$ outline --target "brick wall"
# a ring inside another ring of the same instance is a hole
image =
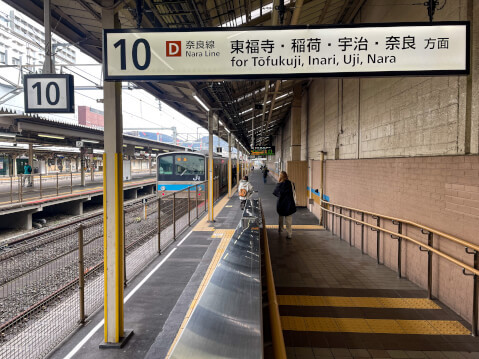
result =
[[[330,197],[331,202],[355,208],[412,221],[421,224],[479,245],[479,156],[439,156],[433,157],[396,158],[330,161],[325,162],[325,194]],[[433,294],[470,322],[472,313],[472,278],[463,276],[459,267],[435,256],[433,260]],[[424,288],[427,288],[427,254],[419,251],[417,245],[408,244],[403,247],[402,275]],[[381,235],[380,246],[380,261],[395,270],[397,269],[397,240],[393,240],[389,236]],[[473,256],[465,253],[463,246],[453,245],[448,240],[434,237],[435,247],[448,252],[461,261],[472,264]],[[376,233],[365,229],[364,249],[367,254],[376,257]],[[427,236],[410,226],[404,233],[427,244]],[[351,240],[356,247],[360,248],[361,226],[353,225]],[[313,188],[319,188],[319,161],[313,161]],[[343,238],[349,241],[349,224],[343,221]],[[396,231],[398,227],[387,221],[386,228]],[[319,206],[315,203],[312,210],[314,214],[319,215]],[[339,220],[335,224],[335,233],[339,235]],[[376,223],[370,217],[369,223]]]
[[[94,112],[92,112],[90,107],[86,106],[78,106],[78,123],[89,127],[104,127],[104,115],[100,113]]]

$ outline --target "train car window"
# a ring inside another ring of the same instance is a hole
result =
[[[169,156],[162,156],[158,159],[160,159],[159,170],[159,174],[162,175],[162,174],[171,175],[173,174],[173,156],[171,155]]]
[[[205,176],[205,158],[201,156],[185,155],[177,156],[175,163],[175,172],[176,176],[194,175]]]

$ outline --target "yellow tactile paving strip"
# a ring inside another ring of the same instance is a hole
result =
[[[212,223],[208,222],[208,217],[207,215],[202,218],[194,228],[193,231],[214,231],[214,223]],[[230,199],[226,196],[220,200],[214,207],[214,214],[218,214],[226,205],[229,200]],[[232,193],[236,193],[236,186],[232,189]]]
[[[211,277],[220,259],[224,253],[227,246],[235,231],[236,230],[230,229],[221,229],[214,232],[211,237],[214,238],[222,238],[218,246],[214,256],[196,293],[188,310],[177,334],[173,342],[165,359],[169,359],[170,354],[186,325],[195,307]]]
[[[350,297],[328,296],[304,296],[282,295],[278,295],[278,304],[285,306],[318,306],[322,307],[326,306],[333,307],[382,308],[422,309],[442,309],[436,303],[426,298],[397,298],[375,297]]]
[[[173,342],[165,359],[168,359],[191,315],[195,307],[211,277],[220,259],[224,253],[226,248],[234,234],[235,229],[219,229],[215,230],[214,223],[207,223],[208,216],[205,216],[193,229],[192,231],[213,231],[211,238],[221,238],[221,239],[214,256],[196,293],[177,334]],[[230,199],[226,196],[218,202],[214,207],[215,213],[219,213]],[[232,192],[236,192],[236,185]]]
[[[324,229],[324,227],[320,225],[292,225],[292,229],[298,229],[309,230],[313,230]],[[266,228],[269,229],[278,229],[278,225],[266,225]]]
[[[383,319],[342,318],[312,317],[281,316],[282,330],[299,331],[332,332],[365,333],[400,334],[447,335],[470,335],[470,331],[457,321],[431,320],[405,320]]]

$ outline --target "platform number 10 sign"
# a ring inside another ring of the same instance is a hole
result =
[[[25,112],[30,113],[74,113],[74,96],[73,92],[74,86],[73,76],[66,74],[43,74],[39,75],[24,75],[24,90]]]

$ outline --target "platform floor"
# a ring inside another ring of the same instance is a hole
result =
[[[335,236],[320,228],[318,221],[307,209],[300,209],[293,217],[293,238],[289,240],[284,232],[279,234],[277,230],[276,200],[272,193],[276,182],[270,176],[264,185],[260,173],[257,169],[249,178],[261,198],[266,221],[283,331],[288,357],[301,359],[312,358],[479,358],[479,339],[470,336],[469,325],[438,301],[428,301],[426,291],[405,279],[398,279],[395,273]],[[215,265],[215,260],[232,234],[241,216],[238,198],[236,194],[231,200],[224,198],[215,205],[216,223],[210,224],[205,216],[180,238],[127,287],[125,294],[137,290],[125,305],[125,328],[134,330],[134,335],[122,350],[102,350],[97,347],[103,342],[102,311],[92,318],[90,323],[72,336],[52,357],[57,358],[165,358],[181,327],[191,311],[194,301]],[[148,280],[138,289],[137,285],[148,276]]]
[[[284,233],[278,234],[277,227],[268,229],[270,251],[284,337],[288,358],[306,359],[313,358],[462,358],[479,358],[479,339],[470,335],[470,325],[439,301],[427,299],[427,292],[406,279],[399,279],[397,273],[382,265],[378,265],[376,261],[324,229],[308,230],[305,225],[317,225],[317,220],[301,208],[293,217],[293,227],[302,228],[293,230],[293,238],[288,241]],[[258,186],[262,200],[266,208],[275,202],[270,185],[266,185],[263,190]],[[277,219],[272,208],[265,212],[267,224],[271,224]]]

